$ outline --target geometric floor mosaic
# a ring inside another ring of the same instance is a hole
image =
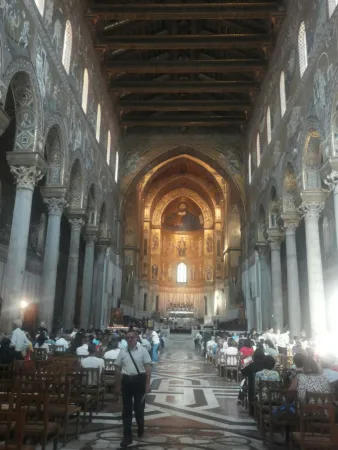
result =
[[[133,444],[128,448],[148,450],[178,450],[209,449],[214,450],[235,449],[239,450],[250,449],[263,450],[264,446],[259,438],[256,426],[245,410],[237,404],[238,386],[228,383],[218,377],[212,365],[195,353],[193,341],[189,336],[176,335],[166,340],[166,347],[160,355],[160,362],[153,366],[152,375],[151,392],[147,397],[145,417],[145,434],[141,439],[134,433]],[[114,402],[112,396],[107,394],[104,411],[93,417],[93,423],[82,430],[79,440],[68,442],[64,448],[66,450],[118,449],[122,437],[121,402]]]

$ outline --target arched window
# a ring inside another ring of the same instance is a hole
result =
[[[250,151],[248,159],[248,174],[249,184],[251,184],[252,178],[252,155]]]
[[[100,104],[98,104],[97,111],[96,128],[96,139],[99,143],[100,142],[100,138],[101,124],[101,108]]]
[[[44,15],[45,1],[46,0],[35,0],[35,2],[41,16],[43,16]]]
[[[87,113],[88,95],[89,84],[88,71],[86,68],[84,71],[83,81],[82,98],[82,107],[85,114]]]
[[[185,263],[181,262],[177,267],[177,282],[180,283],[186,283],[187,281],[187,267]]]
[[[280,98],[281,112],[281,116],[283,117],[286,111],[286,103],[285,84],[285,75],[283,70],[280,77]]]
[[[261,159],[261,152],[260,137],[259,133],[257,133],[256,144],[256,149],[257,163],[257,167],[259,167]]]
[[[328,7],[329,19],[332,16],[338,4],[338,0],[328,0]]]
[[[116,151],[115,164],[115,180],[116,184],[118,180],[119,168],[119,155],[118,151]]]
[[[71,57],[72,47],[72,29],[71,24],[69,20],[67,20],[65,28],[64,40],[63,51],[62,62],[67,74],[69,74]]]
[[[111,133],[112,132],[108,131],[107,136],[107,148],[106,161],[108,166],[110,165],[110,161],[111,145]]]
[[[302,77],[307,67],[308,63],[307,47],[305,22],[302,22],[300,26],[298,37],[298,46],[299,56],[300,76]]]
[[[267,112],[266,120],[267,126],[267,141],[269,145],[271,141],[271,112],[270,107],[268,107]]]

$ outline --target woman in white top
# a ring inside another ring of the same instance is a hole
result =
[[[119,354],[120,353],[120,349],[118,347],[118,341],[117,339],[113,339],[108,343],[107,348],[107,350],[104,355],[104,359],[111,359],[115,360]]]
[[[228,347],[224,352],[224,357],[228,365],[232,366],[236,366],[237,364],[237,360],[238,350],[236,341],[232,338],[231,337],[228,341]],[[227,357],[228,355],[228,359]]]
[[[40,333],[40,334],[38,337],[37,342],[34,347],[34,348],[39,349],[37,348],[44,349],[45,349],[46,353],[49,353],[49,347],[47,343],[46,345],[46,341],[47,339],[44,333]]]

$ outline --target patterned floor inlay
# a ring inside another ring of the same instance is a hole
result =
[[[166,341],[166,349],[161,352],[161,361],[153,366],[151,392],[148,396],[145,415],[146,423],[146,433],[140,440],[135,432],[131,448],[149,450],[181,450],[206,449],[217,450],[232,449],[243,450],[252,449],[263,450],[264,446],[259,437],[256,426],[245,410],[237,405],[238,385],[226,382],[215,374],[215,368],[195,353],[193,342],[189,336],[175,335]],[[69,442],[64,450],[118,449],[122,436],[121,403],[112,401],[112,395],[107,394],[104,411],[93,416],[93,422],[83,429],[79,440]]]

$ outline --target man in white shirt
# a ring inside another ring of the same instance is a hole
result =
[[[154,362],[154,363],[158,362],[158,350],[160,342],[159,336],[158,335],[156,331],[154,330],[151,335],[152,337],[153,348],[152,351],[152,362]]]
[[[16,360],[24,360],[23,353],[27,348],[29,344],[29,341],[26,336],[23,330],[21,329],[22,325],[22,320],[18,319],[14,321],[14,326],[15,328],[12,334],[11,341],[15,349],[15,356]]]
[[[118,396],[122,392],[123,410],[122,414],[123,424],[123,431],[124,437],[120,445],[121,448],[125,448],[132,443],[132,424],[133,402],[136,421],[138,426],[138,437],[143,436],[144,430],[144,419],[145,397],[150,389],[151,359],[147,350],[141,346],[137,347],[138,334],[134,331],[127,333],[128,348],[121,351],[115,362],[115,366],[116,370],[115,374],[116,380],[115,391]]]
[[[89,355],[88,348],[88,343],[84,343],[84,344],[76,349],[76,352],[77,356],[87,356]]]
[[[146,339],[146,336],[145,333],[141,339],[141,343],[144,348],[145,348],[149,353],[151,349],[151,345],[148,339]]]
[[[63,347],[63,351],[65,351],[69,348],[69,344],[67,340],[62,336],[56,340],[55,345],[57,346],[61,346]]]
[[[102,358],[98,358],[94,356],[96,352],[96,347],[94,344],[90,343],[88,346],[88,350],[89,356],[81,360],[81,366],[84,368],[99,368],[101,373],[104,368],[104,361]]]
[[[104,359],[109,359],[116,360],[121,350],[118,347],[118,343],[117,339],[112,339],[109,343],[107,347],[107,350],[104,355]]]

